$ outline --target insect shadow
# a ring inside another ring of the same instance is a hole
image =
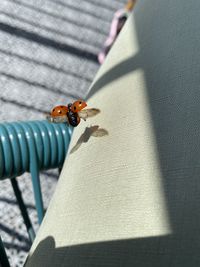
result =
[[[96,137],[102,137],[106,135],[108,135],[108,131],[105,129],[101,128],[100,129],[98,125],[93,125],[95,126],[86,127],[85,130],[78,140],[74,147],[71,149],[70,154],[74,153],[75,151],[79,149],[82,144],[83,143],[87,143],[89,140],[91,136]]]

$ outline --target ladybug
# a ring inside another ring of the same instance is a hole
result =
[[[62,116],[66,115],[68,111],[68,107],[63,105],[59,105],[59,106],[54,107],[51,112],[51,116],[54,117]]]
[[[76,101],[67,105],[68,106],[61,105],[54,107],[49,115],[47,115],[47,120],[50,122],[57,123],[61,123],[66,122],[70,125],[74,127],[78,126],[81,120],[81,119],[85,120],[89,117],[90,117],[94,116],[100,112],[100,110],[98,109],[92,108],[88,109],[84,109],[87,105],[88,104],[84,101],[82,100],[78,100]]]

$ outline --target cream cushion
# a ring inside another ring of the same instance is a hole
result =
[[[64,266],[74,267],[79,266],[132,266],[136,267],[175,266],[200,266],[199,250],[200,246],[200,167],[200,98],[199,81],[200,53],[199,17],[200,1],[176,0],[178,1],[139,0],[134,13],[129,19],[92,84],[89,95],[88,106],[99,108],[102,113],[82,124],[74,132],[68,153],[56,190],[32,248],[25,266],[49,267]],[[90,135],[94,125],[107,131],[108,135],[96,137]],[[77,145],[78,139],[83,141]]]

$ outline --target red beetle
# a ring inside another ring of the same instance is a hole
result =
[[[51,112],[51,117],[56,117],[63,116],[67,115],[68,109],[68,107],[66,106],[61,105],[54,107]]]
[[[73,103],[74,104],[70,103],[66,106],[61,105],[59,106],[54,107],[49,115],[47,115],[47,119],[49,122],[60,123],[66,122],[70,125],[74,127],[75,127],[79,124],[81,119],[85,120],[89,117],[90,117],[94,116],[100,112],[100,110],[98,109],[92,108],[88,109],[84,109],[87,105],[88,104],[84,101],[82,100],[78,100]]]

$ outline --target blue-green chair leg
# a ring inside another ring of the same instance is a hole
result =
[[[44,216],[44,210],[42,196],[40,183],[39,174],[38,164],[36,162],[32,161],[30,167],[30,171],[32,178],[32,182],[34,194],[36,204],[36,208],[38,216],[38,221],[40,225],[42,221]]]
[[[29,238],[31,242],[32,243],[35,237],[35,233],[30,220],[27,210],[22,197],[21,192],[19,188],[18,182],[17,182],[16,178],[12,178],[11,181],[12,186],[17,200],[25,225],[26,226],[29,237]]]
[[[30,125],[23,125],[23,127],[26,133],[28,144],[30,156],[30,166],[29,170],[31,174],[34,194],[36,204],[36,208],[38,216],[38,221],[40,225],[42,221],[44,214],[43,202],[42,198],[40,182],[39,175],[39,171],[38,160],[37,156],[36,145],[34,137],[34,133],[31,128]]]
[[[6,252],[4,248],[4,247],[1,237],[0,238],[0,266],[5,267],[10,267],[10,266]]]

